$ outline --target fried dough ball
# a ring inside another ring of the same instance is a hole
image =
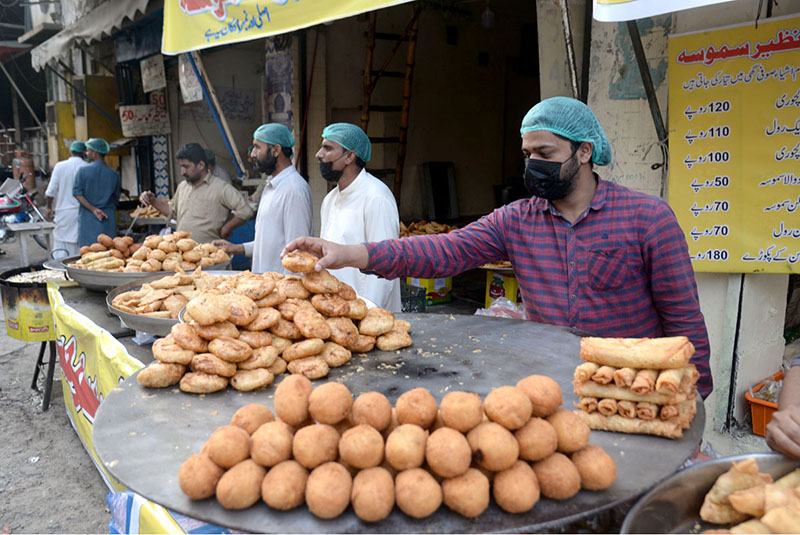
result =
[[[359,334],[358,330],[354,323],[349,318],[343,317],[335,317],[326,319],[328,325],[330,328],[330,337],[332,341],[342,346],[346,347],[356,342],[358,338]]]
[[[294,436],[292,450],[294,459],[307,468],[312,469],[324,463],[336,460],[338,452],[339,434],[332,426],[324,424],[307,425],[297,430]]]
[[[512,431],[523,427],[531,417],[532,405],[527,395],[520,389],[510,386],[502,386],[491,391],[486,397],[484,403],[484,410],[489,420],[493,421]]]
[[[216,487],[224,472],[222,468],[217,465],[204,453],[200,453],[190,456],[180,467],[178,473],[178,482],[181,489],[191,500],[201,500],[214,496]]]
[[[324,340],[317,338],[311,338],[295,343],[283,351],[282,356],[287,362],[312,356],[321,352],[324,346]]]
[[[140,265],[140,271],[145,272],[154,272],[162,270],[162,265],[160,261],[153,259],[149,259]]]
[[[305,357],[288,363],[287,368],[290,373],[302,375],[310,379],[318,379],[327,376],[329,368],[323,359],[316,357]]]
[[[519,458],[529,461],[537,461],[545,458],[556,451],[558,441],[556,431],[548,421],[537,417],[530,419],[527,424],[514,432],[519,445]]]
[[[171,363],[184,365],[188,365],[191,361],[195,354],[193,351],[184,349],[180,346],[170,337],[166,337],[157,340],[153,343],[152,350],[154,357],[158,360],[165,363]]]
[[[277,376],[282,374],[286,371],[287,367],[287,363],[281,358],[277,358],[273,364],[267,368],[272,372],[274,376],[278,377]]]
[[[245,329],[249,331],[260,331],[265,330],[275,325],[281,317],[280,312],[273,308],[269,307],[259,308],[257,315],[252,322],[244,326]]]
[[[443,500],[446,506],[457,513],[468,518],[475,518],[488,508],[490,497],[490,481],[479,469],[470,468],[463,475],[442,481]]]
[[[383,467],[373,467],[358,472],[353,481],[351,500],[354,511],[361,520],[367,522],[377,522],[387,517],[394,506],[395,501],[394,482],[391,473]]]
[[[306,484],[308,477],[308,470],[294,460],[286,460],[272,467],[267,473],[262,483],[261,494],[263,501],[272,508],[283,511],[290,510],[303,504]]]
[[[340,281],[328,271],[324,269],[318,272],[312,271],[304,274],[301,278],[301,282],[308,291],[317,294],[338,294]]]
[[[255,301],[263,298],[270,294],[275,289],[275,282],[271,279],[260,277],[249,277],[239,281],[235,290],[236,293],[243,295]]]
[[[402,424],[395,428],[388,436],[385,447],[385,455],[388,462],[395,470],[400,471],[421,467],[425,459],[426,445],[428,434],[422,427],[412,424]]]
[[[274,307],[278,305],[286,300],[286,296],[282,294],[277,288],[271,292],[264,297],[256,301],[256,304],[261,308],[269,308]]]
[[[552,378],[541,375],[531,375],[517,382],[516,387],[522,390],[529,398],[532,404],[532,416],[537,417],[547,417],[558,409],[562,402],[562,392],[560,386]]]
[[[181,364],[160,362],[156,360],[140,371],[137,376],[137,380],[141,386],[152,388],[165,388],[178,383],[185,373],[186,367]]]
[[[556,452],[543,460],[536,462],[532,466],[538,480],[542,495],[548,498],[560,500],[565,500],[575,495],[581,489],[581,478],[577,468],[568,457],[561,453]]]
[[[230,425],[239,427],[243,429],[251,435],[263,424],[274,421],[275,417],[270,409],[264,405],[256,403],[252,403],[244,406],[238,409],[231,418]]]
[[[189,231],[176,231],[169,235],[165,238],[171,239],[176,242],[181,239],[190,237],[192,233]]]
[[[206,452],[211,460],[222,468],[230,468],[250,456],[250,435],[241,427],[230,425],[218,427],[211,435],[206,444]]]
[[[272,337],[272,343],[271,345],[278,353],[280,355],[289,347],[293,344],[293,341],[273,334]]]
[[[270,467],[282,462],[291,458],[293,442],[293,432],[291,427],[286,423],[280,420],[275,420],[262,424],[252,435],[252,444],[250,454],[251,458],[259,464],[266,467]]]
[[[79,255],[83,256],[85,254],[92,252],[89,246],[82,246],[79,250]]]
[[[590,433],[590,429],[580,416],[567,409],[559,409],[548,417],[547,420],[554,428],[557,436],[557,450],[563,453],[573,453],[585,447],[588,443]]]
[[[483,405],[481,399],[477,394],[458,391],[453,391],[445,395],[441,403],[440,412],[444,425],[465,433],[481,423],[483,416]]]
[[[207,293],[203,293],[189,300],[186,306],[186,310],[190,313],[194,321],[201,325],[210,325],[228,320],[231,314],[230,310],[226,303],[217,295]]]
[[[191,250],[195,248],[198,244],[196,241],[190,238],[184,238],[177,240],[176,245],[178,249],[182,252],[186,252]]]
[[[191,271],[197,268],[198,267],[195,263],[184,260],[178,263],[181,270],[187,271]]]
[[[349,350],[334,342],[326,342],[318,356],[325,361],[326,364],[330,367],[338,367],[347,363],[351,358],[351,353]]]
[[[284,268],[290,271],[298,273],[309,273],[313,272],[316,264],[319,260],[318,257],[308,252],[296,250],[286,254],[281,260],[281,262]]]
[[[141,260],[143,261],[147,259],[147,255],[153,250],[151,248],[146,246],[142,246],[130,257],[135,260]]]
[[[319,466],[312,471],[306,483],[305,500],[310,512],[319,518],[328,519],[338,517],[349,506],[352,487],[352,477],[346,468],[337,462],[329,462]]]
[[[517,461],[512,467],[497,473],[493,480],[493,495],[498,506],[509,513],[523,513],[529,511],[539,501],[540,491],[536,475],[531,467],[525,461]]]
[[[390,331],[377,337],[376,344],[379,349],[383,351],[394,351],[412,345],[412,340],[408,332],[400,330],[390,330]]]
[[[359,323],[359,333],[376,337],[389,332],[393,327],[395,319],[393,313],[384,309],[376,307],[368,310],[365,317]]]
[[[261,486],[267,470],[250,459],[246,459],[229,469],[220,479],[216,488],[216,499],[224,508],[236,510],[245,509],[257,502],[261,496]]]
[[[395,485],[396,502],[401,511],[414,518],[424,518],[434,513],[440,506],[442,502],[442,489],[438,482],[426,471],[420,468],[415,468],[401,472],[396,476]]]
[[[274,376],[267,368],[257,368],[249,370],[239,369],[230,380],[231,386],[239,391],[251,391],[261,389],[273,383]]]
[[[390,425],[392,408],[390,403],[384,395],[378,392],[372,391],[363,393],[357,397],[352,406],[350,419],[354,425],[363,424],[369,425],[379,431],[383,431]]]
[[[224,360],[211,353],[199,353],[194,356],[190,364],[191,371],[200,372],[231,378],[236,374],[237,368],[236,364]]]
[[[353,427],[345,431],[342,436],[338,446],[341,459],[348,464],[356,468],[362,469],[377,466],[382,462],[384,454],[384,443],[383,438],[379,431],[368,425],[361,424]]]
[[[580,475],[582,488],[594,491],[606,489],[611,486],[616,478],[616,465],[613,459],[601,448],[595,445],[589,445],[571,455],[571,460],[575,465]]]
[[[350,351],[354,352],[363,353],[371,351],[374,347],[376,342],[376,338],[371,336],[363,335],[359,334],[359,336],[356,342],[347,347]]]
[[[294,323],[281,318],[279,318],[275,324],[268,329],[271,334],[292,340],[297,340],[303,338],[302,334]]]
[[[234,324],[228,321],[224,321],[208,325],[191,324],[192,326],[199,336],[210,341],[220,337],[239,338],[239,331]],[[184,315],[184,321],[186,318],[186,312]]]
[[[349,302],[335,294],[314,294],[311,299],[311,303],[315,309],[329,317],[345,316],[349,310]]]
[[[166,253],[177,252],[177,246],[174,242],[166,240],[162,240],[158,245],[158,249]]]
[[[347,301],[348,305],[348,309],[344,316],[354,320],[360,320],[365,317],[367,312],[367,308],[366,304],[362,299],[356,298],[357,299]]]
[[[437,475],[444,478],[456,477],[465,473],[470,466],[472,459],[472,451],[466,438],[459,431],[446,427],[441,427],[433,432],[427,439],[425,457],[429,467]]]
[[[208,351],[208,342],[201,338],[193,328],[189,324],[176,323],[171,329],[170,333],[175,342],[184,349],[190,350],[199,353],[204,353]]]
[[[263,331],[246,331],[239,331],[238,339],[248,344],[251,348],[255,349],[270,345],[272,341],[270,334]]]
[[[107,250],[107,248],[101,244],[97,243],[94,243],[89,246],[90,251],[93,252],[102,252]]]
[[[280,419],[292,426],[297,426],[309,417],[309,398],[313,388],[311,383],[308,379],[301,375],[292,375],[283,379],[276,389],[274,399],[274,408],[277,415]]]
[[[338,287],[338,291],[332,293],[337,293],[339,296],[348,301],[354,300],[358,297],[354,289],[346,283],[339,281]]]
[[[155,248],[147,255],[147,260],[150,261],[150,260],[158,262],[159,266],[161,262],[163,262],[167,257],[167,253],[159,249]]]
[[[307,299],[311,294],[303,285],[299,277],[287,277],[276,282],[276,289],[287,298]]]
[[[241,362],[246,360],[251,356],[253,351],[251,347],[246,343],[230,337],[219,337],[209,342],[208,347],[209,351],[220,358],[229,362]]]
[[[403,393],[398,399],[395,406],[397,411],[397,415],[398,421],[402,424],[411,423],[427,429],[433,424],[437,416],[438,408],[436,401],[430,393],[424,388],[418,387]]]
[[[170,312],[170,318],[176,319],[180,311],[188,302],[188,300],[184,295],[175,294],[165,299],[163,303],[163,308]]]
[[[277,351],[271,346],[265,346],[253,350],[251,357],[244,361],[237,363],[238,368],[241,370],[250,370],[260,368],[268,368],[273,365],[278,358]]]
[[[112,238],[106,234],[102,233],[97,236],[97,243],[99,243],[108,249],[114,247],[114,244]]]
[[[299,306],[294,316],[294,323],[305,338],[313,338],[326,339],[331,337],[332,331],[331,327],[326,321],[324,317],[315,309],[304,301],[305,305]]]
[[[149,235],[144,239],[143,245],[148,247],[152,249],[156,249],[161,241],[163,241],[163,237],[159,235]]]
[[[311,393],[309,397],[309,413],[318,423],[333,425],[339,423],[347,417],[353,404],[352,395],[349,389],[343,384],[336,382],[329,382],[315,388]]]
[[[230,314],[229,321],[238,326],[244,326],[249,324],[258,316],[258,307],[254,301],[246,296],[233,293],[220,296],[223,303],[230,309]]]
[[[182,253],[183,259],[186,263],[196,264],[200,262],[203,257],[201,251],[198,249],[191,249],[193,250],[186,251]]]
[[[491,471],[498,472],[510,468],[518,460],[519,446],[514,436],[505,428],[495,422],[483,422],[470,431],[467,435],[467,439],[473,454],[473,458],[479,466]]]
[[[200,372],[189,372],[184,375],[180,381],[180,389],[185,392],[202,394],[215,392],[224,389],[228,384],[228,379],[217,375]]]

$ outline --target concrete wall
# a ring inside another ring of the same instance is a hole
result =
[[[715,392],[705,405],[713,426],[720,427],[727,421],[743,421],[747,405],[742,395],[748,388],[779,368],[783,353],[783,331],[788,275],[745,274],[743,287],[740,275],[696,273],[699,295],[711,342],[712,366],[716,385]],[[625,23],[603,23],[593,20],[589,104],[597,114],[614,148],[614,162],[597,171],[605,178],[651,194],[659,195],[662,180],[661,169],[653,170],[650,166],[663,160]],[[667,122],[668,86],[667,57],[668,35],[742,23],[755,20],[757,2],[737,0],[719,5],[669,14],[639,21],[638,26],[654,82],[663,120]],[[542,97],[570,94],[559,12],[556,0],[538,0],[542,81]],[[800,1],[793,0],[774,5],[773,17],[800,13]],[[582,11],[575,2],[572,13],[574,28],[583,28]],[[734,390],[732,406],[728,407],[728,392]],[[579,56],[581,39],[575,38]]]

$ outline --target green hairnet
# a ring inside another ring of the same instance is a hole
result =
[[[109,151],[109,145],[104,139],[100,138],[91,138],[86,142],[86,146],[96,152],[102,154],[107,154]]]
[[[355,152],[358,158],[367,163],[371,158],[371,144],[369,139],[365,132],[357,126],[349,123],[335,123],[329,125],[323,130],[322,137],[339,144],[344,148]]]
[[[253,138],[271,145],[279,145],[282,147],[292,147],[295,142],[290,130],[284,125],[277,123],[262,124],[254,133]]]
[[[612,158],[612,150],[609,142],[597,118],[590,108],[581,101],[571,98],[558,96],[543,100],[530,109],[523,119],[520,131],[521,135],[530,131],[546,130],[570,140],[578,142],[589,142],[593,144],[592,161],[599,165],[608,165]]]
[[[71,152],[80,153],[85,153],[86,151],[86,146],[84,142],[80,141],[75,141],[71,144],[70,149]]]

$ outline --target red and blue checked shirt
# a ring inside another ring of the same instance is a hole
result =
[[[513,264],[529,320],[570,327],[605,337],[652,337],[686,335],[697,350],[691,361],[699,371],[698,391],[704,398],[713,390],[709,364],[709,344],[685,237],[671,208],[663,200],[598,178],[597,190],[589,208],[572,224],[560,215],[550,202],[535,196],[509,204],[465,227],[446,234],[412,237],[365,244],[369,252],[369,264],[366,271],[391,279],[403,276],[423,278],[448,277],[490,262],[508,259]]]

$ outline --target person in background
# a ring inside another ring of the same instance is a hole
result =
[[[289,241],[312,233],[313,217],[310,187],[307,182],[296,170],[291,161],[293,151],[294,139],[288,128],[282,124],[271,123],[260,126],[254,133],[254,141],[251,156],[255,170],[267,176],[259,202],[255,225],[255,241],[239,244],[233,244],[224,240],[215,240],[214,245],[223,248],[230,254],[244,254],[252,259],[252,271],[257,273],[270,272],[289,273],[282,265],[280,255],[283,248]]]
[[[86,148],[85,142],[76,141],[71,144],[70,149],[71,156],[66,160],[57,163],[53,168],[49,184],[45,192],[46,200],[46,219],[54,221],[55,225],[53,232],[53,251],[60,251],[62,256],[74,256],[79,253],[77,220],[80,207],[78,200],[73,196],[73,187],[77,171],[88,164],[84,159]]]
[[[365,167],[371,156],[371,143],[365,132],[357,126],[349,123],[333,123],[323,130],[321,147],[316,155],[323,178],[331,185],[335,186],[322,201],[320,235],[323,239],[345,244],[356,244],[398,238],[399,234],[399,217],[397,205],[393,194],[383,182],[366,171]],[[400,281],[383,279],[371,274],[365,274],[351,267],[331,270],[336,277],[353,287],[359,295],[370,300],[380,307],[395,312],[401,311]]]
[[[224,167],[216,165],[215,153],[211,150],[206,148],[204,149],[208,166],[208,169],[211,175],[229,184],[233,184],[232,179],[228,172]]]
[[[773,449],[780,452],[789,457],[800,460],[800,352],[793,360],[790,368],[784,377],[778,403],[778,410],[772,414],[772,418],[766,427],[766,439],[769,446]]]
[[[86,157],[90,163],[77,170],[72,191],[75,198],[81,206],[78,213],[78,247],[94,244],[98,235],[104,233],[112,237],[117,236],[116,209],[120,195],[121,182],[118,174],[105,163],[105,156],[109,150],[108,142],[100,138],[91,138],[86,143]]]
[[[525,167],[524,182],[532,197],[507,204],[472,224],[445,234],[345,245],[313,238],[304,238],[290,243],[285,250],[306,249],[321,257],[316,269],[351,266],[392,280],[402,276],[426,278],[451,276],[492,261],[511,260],[529,320],[572,328],[604,337],[640,337],[687,336],[697,350],[691,360],[701,375],[696,387],[703,398],[714,388],[709,363],[709,343],[686,239],[674,213],[664,200],[599,178],[592,165],[607,165],[612,159],[611,145],[594,113],[583,103],[573,98],[555,97],[539,102],[525,115],[520,129]]]
[[[199,243],[204,243],[229,237],[233,230],[243,224],[253,216],[253,212],[239,191],[232,186],[211,175],[208,168],[204,149],[198,143],[189,143],[181,148],[177,155],[184,180],[177,187],[171,203],[156,198],[152,192],[146,191],[140,195],[140,201],[144,206],[152,205],[162,214],[177,221],[177,230],[191,232],[193,239]]]

